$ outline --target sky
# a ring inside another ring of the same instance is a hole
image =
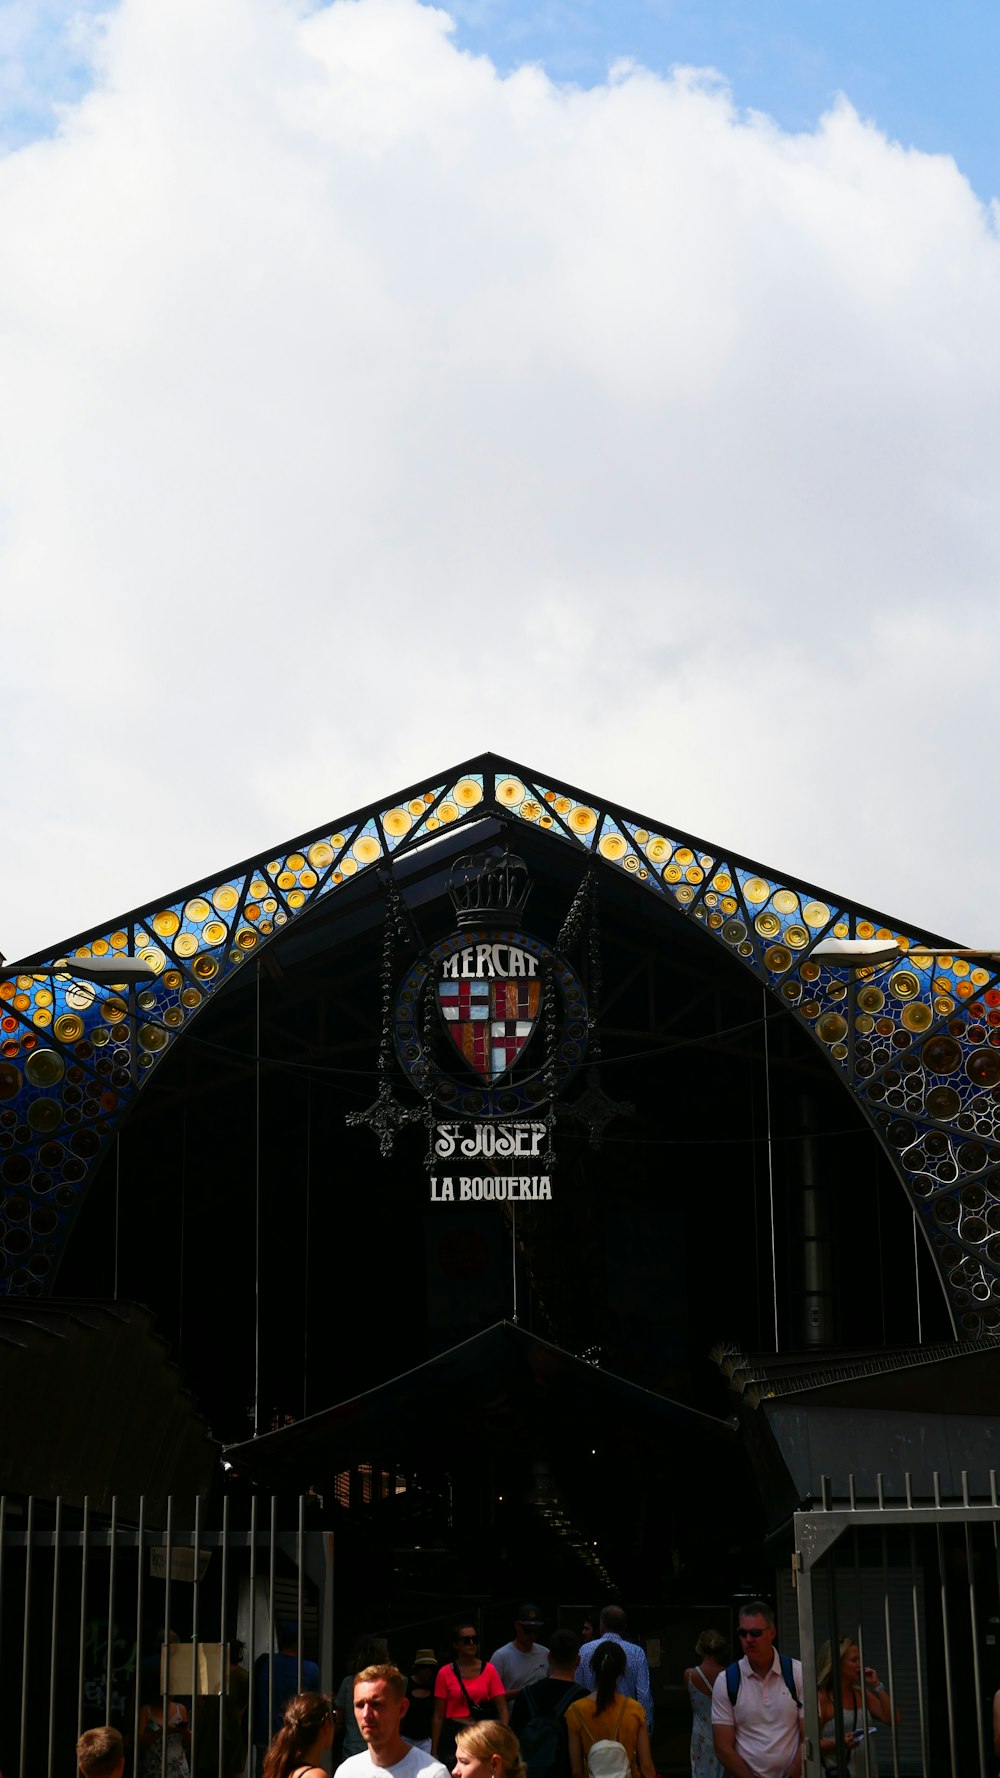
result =
[[[996,130],[988,90],[1000,29],[992,8],[684,0],[454,0],[450,10],[409,1],[125,0],[105,8],[9,0],[0,9],[0,582],[4,630],[0,951],[25,955],[487,749],[871,906],[974,944],[1000,946],[992,763],[998,749],[1000,261]]]

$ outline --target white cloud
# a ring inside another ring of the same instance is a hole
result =
[[[909,919],[980,941],[1000,939],[989,896],[1000,848],[991,831],[997,648],[1000,250],[993,222],[950,160],[899,149],[842,102],[807,135],[737,112],[718,77],[623,68],[594,91],[560,90],[530,66],[508,77],[454,47],[445,13],[409,0],[342,0],[315,11],[280,0],[123,0],[91,47],[101,58],[94,89],[65,112],[59,135],[0,161],[0,563],[6,652],[0,945],[14,955],[58,939],[487,746]]]

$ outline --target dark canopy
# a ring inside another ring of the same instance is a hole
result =
[[[475,1438],[510,1444],[530,1441],[528,1448],[565,1456],[575,1441],[592,1446],[595,1420],[618,1430],[629,1445],[736,1439],[736,1420],[722,1421],[613,1375],[504,1320],[441,1354],[357,1396],[262,1437],[227,1447],[226,1458],[238,1471],[272,1487],[305,1487],[318,1477],[381,1453],[393,1453],[406,1462],[418,1463],[428,1457],[440,1457],[457,1427]]]

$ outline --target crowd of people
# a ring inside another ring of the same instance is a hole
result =
[[[775,1617],[766,1601],[750,1601],[739,1612],[738,1631],[742,1654],[731,1662],[725,1638],[714,1629],[703,1632],[696,1645],[697,1663],[683,1675],[692,1708],[691,1771],[694,1778],[800,1778],[804,1735],[802,1663],[777,1651]],[[849,1637],[840,1641],[836,1654],[828,1641],[819,1651],[816,1678],[820,1732],[819,1748],[824,1772],[855,1778],[876,1778],[879,1763],[870,1736],[902,1719],[874,1667],[862,1667],[858,1644]]]
[[[535,1604],[525,1603],[514,1620],[512,1637],[485,1659],[472,1617],[454,1623],[443,1659],[428,1647],[416,1649],[407,1674],[391,1660],[383,1637],[360,1636],[335,1697],[320,1692],[317,1669],[299,1659],[290,1624],[281,1631],[277,1654],[259,1658],[254,1673],[255,1778],[319,1778],[328,1751],[341,1778],[656,1778],[650,1748],[652,1701],[648,1666],[643,1648],[627,1639],[625,1613],[614,1605],[602,1611],[596,1635],[590,1619],[583,1626],[587,1639],[561,1628],[544,1644],[544,1616]],[[168,1726],[182,1748],[187,1731],[183,1714],[168,1712]]]
[[[543,1614],[531,1603],[520,1607],[512,1638],[484,1659],[472,1618],[455,1623],[443,1659],[430,1647],[416,1649],[407,1674],[392,1661],[384,1637],[360,1636],[342,1683],[333,1698],[321,1691],[318,1666],[300,1655],[294,1622],[280,1627],[277,1652],[259,1657],[251,1680],[233,1647],[227,1696],[198,1700],[197,1758],[193,1774],[190,1701],[160,1694],[158,1662],[140,1673],[139,1739],[141,1778],[214,1778],[222,1742],[224,1778],[242,1775],[248,1757],[245,1722],[252,1687],[255,1746],[251,1778],[324,1778],[331,1762],[341,1778],[657,1778],[651,1751],[653,1708],[648,1663],[642,1647],[627,1638],[625,1612],[611,1605],[583,1625],[585,1639],[559,1628],[545,1645]],[[751,1601],[739,1613],[740,1656],[734,1660],[721,1633],[706,1629],[696,1641],[696,1662],[683,1673],[692,1712],[691,1778],[800,1778],[804,1730],[802,1664],[775,1649],[775,1617],[765,1601]],[[825,1772],[870,1778],[879,1771],[872,1736],[901,1719],[874,1667],[862,1667],[858,1644],[848,1638],[820,1650],[816,1673],[821,1757]],[[123,1778],[124,1747],[117,1729],[88,1729],[77,1746],[81,1778]]]

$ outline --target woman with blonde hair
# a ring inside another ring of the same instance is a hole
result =
[[[723,1778],[723,1768],[715,1754],[711,1718],[711,1704],[714,1681],[726,1666],[730,1649],[724,1637],[715,1629],[707,1629],[699,1635],[695,1648],[698,1664],[685,1670],[684,1675],[693,1717],[690,1756],[692,1778]]]
[[[334,1718],[332,1701],[328,1695],[314,1692],[303,1692],[289,1699],[284,1708],[282,1725],[268,1747],[259,1778],[327,1778],[319,1761],[333,1744]]]
[[[866,1773],[877,1774],[877,1763],[873,1746],[869,1745],[866,1764],[865,1741],[877,1724],[892,1725],[893,1712],[890,1698],[874,1667],[866,1667],[862,1676],[859,1646],[851,1637],[844,1637],[839,1644],[839,1686],[835,1688],[832,1647],[829,1640],[822,1645],[817,1660],[820,1730],[820,1750],[825,1772],[838,1773],[835,1718],[838,1714],[842,1716],[844,1745],[847,1753],[846,1770],[851,1778],[865,1778]],[[901,1721],[901,1713],[897,1708],[894,1721]]]
[[[498,1720],[487,1720],[459,1729],[456,1736],[456,1752],[452,1778],[527,1778],[527,1769],[522,1761],[518,1739],[506,1725]]]

